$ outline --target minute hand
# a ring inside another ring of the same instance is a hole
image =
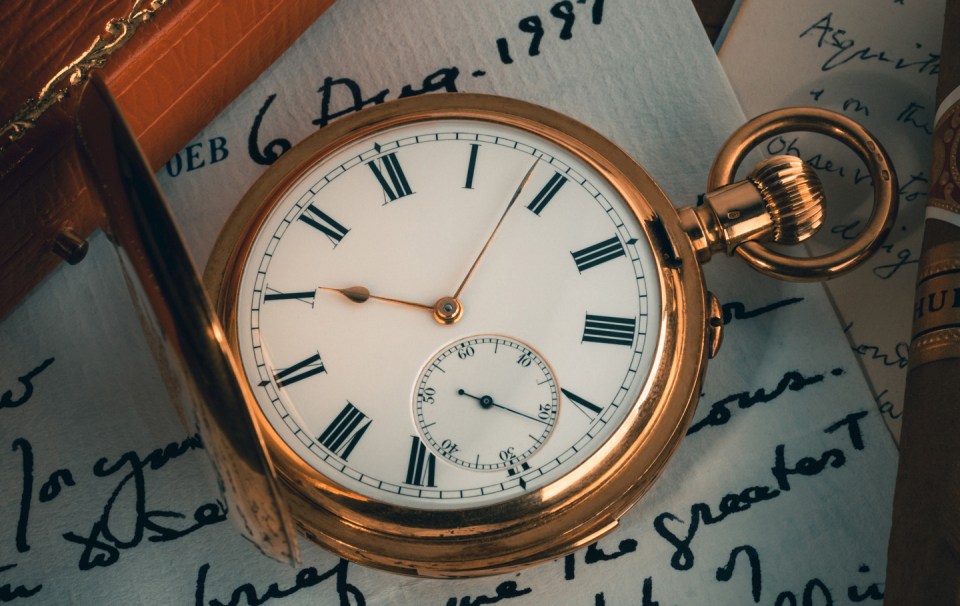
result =
[[[480,252],[454,294],[452,299],[458,299],[461,293],[475,271],[498,230],[513,205],[527,184],[531,176],[538,164],[541,158],[538,157],[528,170],[509,201],[498,222],[491,233]]]

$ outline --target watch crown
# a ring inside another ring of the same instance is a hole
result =
[[[772,157],[757,164],[746,178],[759,189],[766,209],[773,223],[773,231],[769,238],[775,242],[785,244],[796,244],[812,236],[823,225],[825,200],[822,185],[815,171],[801,159],[791,156],[782,155]]]
[[[790,156],[775,156],[757,164],[745,179],[703,194],[701,206],[679,208],[681,227],[687,232],[701,262],[708,260],[713,253],[722,251],[732,255],[738,246],[748,241],[765,240],[783,244],[796,244],[813,235],[824,221],[824,196],[821,182],[813,169],[798,158]]]

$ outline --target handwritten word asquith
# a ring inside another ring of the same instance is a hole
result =
[[[821,65],[821,71],[828,71],[855,62],[868,62],[885,64],[896,70],[907,70],[936,77],[939,72],[940,62],[939,54],[923,51],[923,44],[916,43],[917,55],[909,57],[900,55],[893,51],[873,48],[867,45],[858,44],[849,31],[834,22],[833,12],[829,12],[801,32],[800,38],[809,37],[816,41],[817,48],[826,48],[834,52]]]

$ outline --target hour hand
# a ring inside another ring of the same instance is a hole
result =
[[[344,288],[337,288],[321,286],[317,289],[322,290],[338,292],[350,300],[356,303],[364,303],[372,299],[429,310],[431,313],[434,309],[434,305],[428,305],[392,298],[375,295],[371,294],[368,288],[361,286],[355,286]]]
[[[441,297],[433,305],[429,305],[393,298],[371,294],[368,288],[361,286],[355,286],[344,288],[338,288],[319,286],[318,290],[324,290],[338,292],[355,303],[364,303],[371,299],[423,309],[432,312],[435,320],[442,324],[452,324],[458,322],[462,316],[463,309],[458,299],[447,297]]]

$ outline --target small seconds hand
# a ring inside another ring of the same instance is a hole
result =
[[[457,393],[459,395],[468,397],[478,401],[483,408],[496,407],[529,419],[543,424],[547,424],[546,421],[533,417],[514,409],[502,405],[495,402],[492,397],[488,396],[477,397],[466,392],[462,389],[459,389]]]

